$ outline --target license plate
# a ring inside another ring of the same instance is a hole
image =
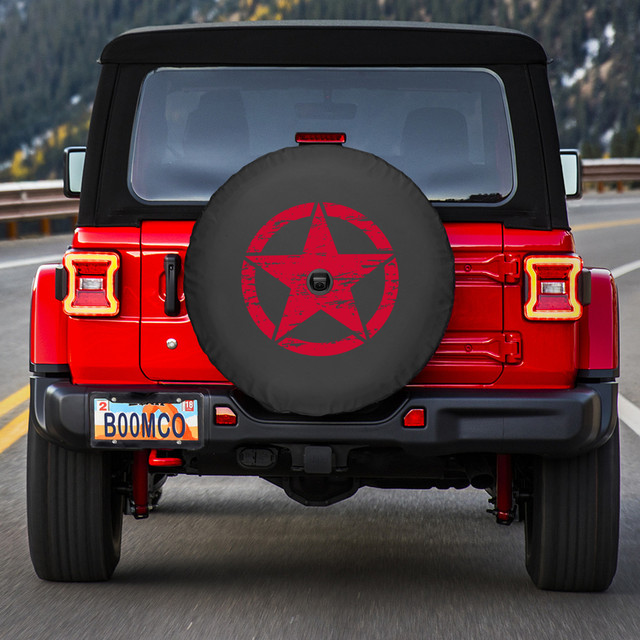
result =
[[[93,422],[94,442],[149,442],[161,446],[170,442],[172,447],[199,441],[198,399],[186,399],[179,402],[126,402],[97,396],[93,401]]]

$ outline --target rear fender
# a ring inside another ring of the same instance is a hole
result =
[[[595,268],[591,270],[591,302],[584,307],[584,311],[579,323],[578,374],[578,379],[613,379],[619,375],[619,328],[617,288],[612,274],[607,269]]]
[[[68,317],[64,314],[62,303],[56,299],[56,265],[42,265],[38,270],[33,281],[31,303],[30,350],[30,361],[32,369],[46,374],[47,365],[51,367],[51,372],[60,371],[60,365],[66,366],[68,362],[67,347],[67,327]]]

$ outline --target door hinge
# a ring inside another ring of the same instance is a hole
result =
[[[461,334],[445,335],[433,357],[467,356],[471,358],[476,357],[489,358],[498,362],[509,364],[519,363],[522,359],[521,334],[514,332],[505,333],[469,334]]]
[[[522,361],[522,349],[521,334],[514,332],[508,332],[504,334],[503,352],[505,363],[510,364],[518,363]]]
[[[489,259],[477,257],[463,257],[456,259],[455,268],[456,276],[468,275],[473,276],[485,276],[502,283],[512,284],[518,281],[520,277],[520,263],[517,257],[512,256],[508,254],[498,254]]]

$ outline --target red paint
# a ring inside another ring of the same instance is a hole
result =
[[[226,379],[211,363],[200,347],[189,319],[184,302],[183,270],[178,277],[178,296],[181,303],[181,315],[172,318],[165,314],[164,305],[166,290],[164,267],[164,258],[167,253],[178,253],[183,266],[194,223],[192,221],[174,222],[147,221],[142,224],[141,235],[142,252],[141,269],[141,291],[140,302],[142,314],[139,320],[140,350],[139,359],[141,371],[147,379],[158,381],[196,382],[201,381],[225,383]],[[178,347],[172,350],[167,347],[168,338],[176,339]]]
[[[140,337],[140,229],[127,227],[97,228],[76,228],[72,245],[74,249],[85,251],[103,251],[107,249],[118,252],[121,258],[119,299],[120,303],[120,314],[114,318],[68,318],[68,355],[73,382],[79,384],[148,384],[149,380],[142,375],[139,363]]]
[[[591,277],[592,295],[590,304],[584,307],[583,315],[579,323],[579,345],[578,368],[584,370],[609,370],[616,369],[619,365],[619,336],[617,290],[614,280],[609,271],[604,269],[591,269]]]
[[[505,251],[513,252],[520,255],[535,254],[544,254],[553,252],[570,254],[575,252],[575,245],[573,237],[570,231],[557,229],[540,231],[536,230],[518,229],[504,228],[503,234]]]
[[[306,203],[281,212],[260,229],[251,243],[242,268],[242,289],[247,308],[256,325],[269,337],[285,348],[305,355],[318,356],[336,355],[356,348],[375,335],[387,320],[394,306],[398,288],[398,272],[390,243],[379,228],[357,211],[341,205]],[[292,338],[287,334],[319,312],[324,312],[349,329],[354,334],[335,342],[312,342]],[[339,218],[355,225],[374,243],[378,253],[354,254],[339,253],[333,240],[325,215]],[[302,253],[282,255],[261,254],[270,238],[287,224],[304,218],[311,218],[311,227]],[[362,279],[379,268],[384,268],[385,286],[378,309],[365,326],[350,289]],[[289,288],[289,295],[281,317],[271,320],[264,312],[255,283],[256,268],[264,270]],[[319,294],[312,291],[309,285],[309,277],[321,271],[331,277],[331,285],[326,292]]]
[[[618,324],[615,285],[608,271],[592,269],[592,301],[579,322],[529,321],[523,317],[522,266],[524,256],[572,253],[575,247],[569,231],[533,231],[506,229],[495,223],[455,223],[445,225],[456,260],[456,287],[453,313],[442,343],[423,371],[412,381],[413,385],[508,389],[569,388],[574,385],[577,369],[615,369],[618,365]],[[54,294],[54,266],[43,266],[36,276],[32,305],[31,359],[37,363],[69,363],[74,381],[79,384],[149,384],[150,379],[157,382],[228,383],[201,350],[183,304],[182,315],[170,318],[164,314],[164,255],[177,252],[184,260],[194,222],[143,222],[141,230],[129,228],[81,228],[76,231],[73,247],[82,251],[113,249],[121,255],[121,310],[118,318],[64,318]],[[291,220],[313,216],[315,206],[311,203],[276,215],[252,241],[248,253],[259,262],[268,239]],[[326,204],[326,215],[337,215],[367,234],[380,254],[392,253],[387,239],[377,227],[349,208]],[[344,316],[351,325],[368,329],[370,335],[383,326],[390,306],[382,305],[370,320]],[[310,246],[316,250],[332,251],[332,242],[319,215]],[[398,280],[394,259],[384,265],[387,283]],[[287,347],[304,352],[305,345],[284,335]],[[276,333],[275,321],[267,318],[265,332]],[[339,349],[355,347],[362,340],[352,335],[353,344],[338,345]],[[177,340],[178,347],[171,351],[166,344],[168,337]],[[263,268],[252,261],[244,261],[247,270]],[[519,336],[517,347],[509,343],[508,336]],[[246,291],[249,297],[259,295],[249,287]],[[184,300],[182,284],[179,280],[179,297]],[[336,346],[326,345],[328,354]]]
[[[64,313],[62,303],[55,298],[55,281],[56,265],[44,265],[39,268],[33,281],[31,301],[30,362],[40,364],[68,364],[67,337],[67,317]]]
[[[425,368],[417,375],[411,384],[430,385],[490,385],[499,380],[504,368],[504,362],[475,348],[471,352],[464,349],[465,344],[477,345],[495,340],[503,341],[503,300],[502,265],[507,263],[503,250],[501,225],[496,223],[454,223],[444,225],[455,257],[455,278],[456,286],[452,314],[444,337],[438,349]],[[462,348],[455,348],[458,343]]]
[[[178,457],[160,456],[159,457],[157,449],[154,449],[149,452],[148,465],[154,467],[175,467],[182,466],[183,462],[181,458]]]

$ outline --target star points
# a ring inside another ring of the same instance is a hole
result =
[[[274,335],[274,340],[279,341],[298,326],[322,310],[344,326],[363,341],[368,337],[351,290],[356,283],[393,257],[391,252],[349,254],[338,253],[322,207],[318,204],[315,208],[311,225],[302,253],[289,255],[247,255],[246,260],[265,271],[288,287],[290,291],[283,313]],[[323,293],[313,292],[309,287],[308,280],[311,273],[319,270],[326,271],[332,278],[332,287]]]

